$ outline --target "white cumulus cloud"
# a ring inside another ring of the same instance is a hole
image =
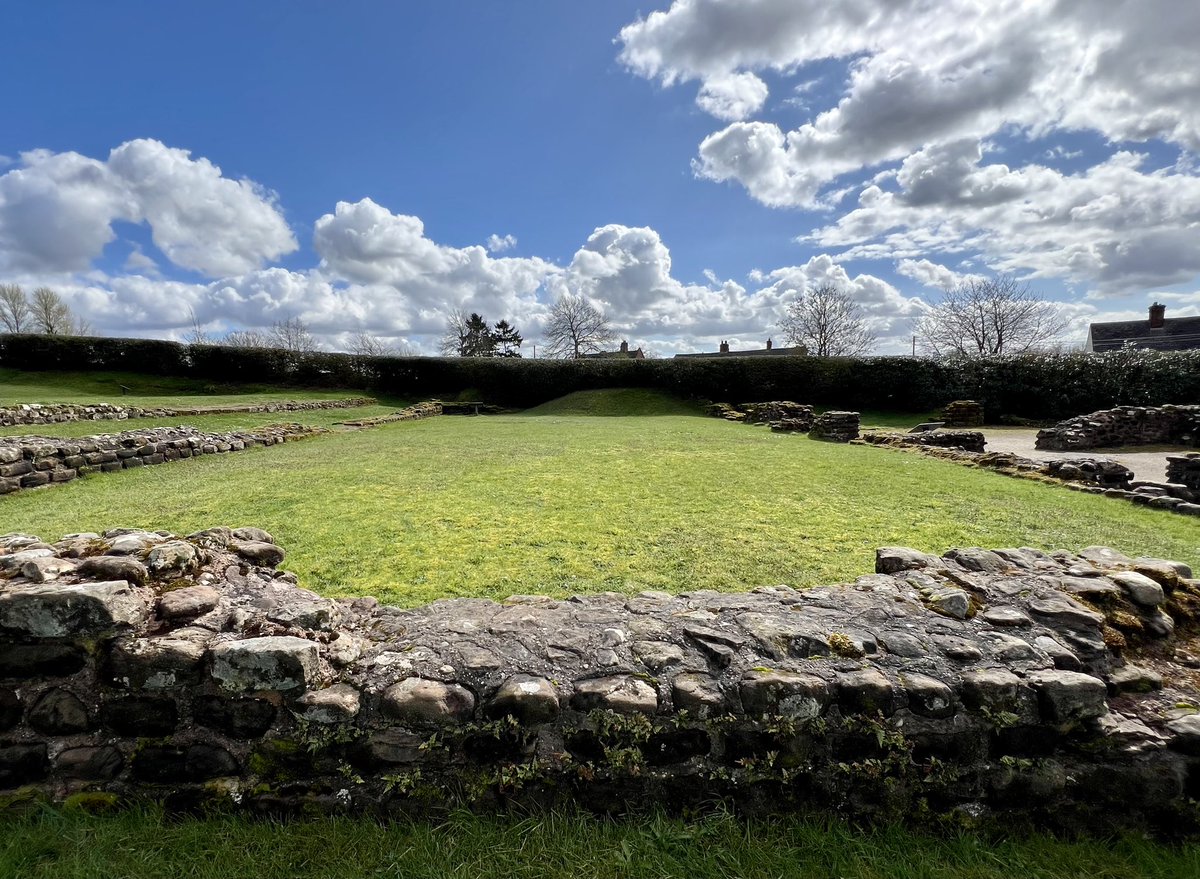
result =
[[[54,153],[40,149],[24,153],[16,167],[0,175],[0,267],[10,271],[68,272],[85,270],[114,238],[113,222],[148,223],[155,244],[175,265],[214,277],[252,270],[298,248],[296,241],[271,193],[249,181],[226,179],[216,165],[153,140],[133,140],[119,146],[103,161],[72,152]]]

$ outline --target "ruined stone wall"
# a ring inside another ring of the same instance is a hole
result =
[[[879,432],[873,431],[862,434],[861,439],[865,442],[876,445],[907,446],[924,446],[944,448],[954,448],[981,453],[985,451],[986,441],[984,434],[980,431],[962,430],[948,430],[939,429],[914,433]]]
[[[981,403],[971,400],[958,400],[947,404],[943,408],[941,412],[942,419],[947,427],[954,428],[971,428],[984,426],[984,409]]]
[[[136,418],[168,418],[200,415],[300,411],[351,408],[374,405],[378,402],[373,398],[359,397],[342,399],[293,401],[269,401],[261,403],[187,407],[148,407],[124,406],[105,403],[89,404],[21,404],[16,406],[0,408],[0,427],[100,420],[124,420]]]
[[[1158,407],[1144,407],[1124,406],[1072,418],[1038,432],[1035,448],[1048,450],[1069,451],[1095,448],[1161,444],[1200,446],[1200,405],[1169,405]]]
[[[67,482],[91,472],[111,472],[212,454],[241,451],[245,449],[309,437],[326,430],[298,424],[281,424],[234,432],[205,432],[186,426],[167,428],[146,428],[118,433],[73,438],[28,436],[0,437],[0,495],[20,490]]]
[[[1187,565],[1090,548],[1078,553],[965,549],[937,556],[895,547],[877,551],[875,571],[850,584],[803,590],[775,585],[744,593],[609,593],[565,599],[516,595],[502,603],[461,598],[405,610],[365,598],[329,600],[298,587],[271,535],[253,528],[215,528],[185,537],[125,530],[72,535],[50,545],[20,534],[0,539],[0,787],[6,800],[44,797],[91,804],[154,798],[180,808],[225,805],[272,813],[319,809],[421,814],[455,805],[578,803],[601,811],[732,802],[764,811],[816,808],[860,815],[1024,816],[1048,825],[1181,827],[1200,788],[1200,713],[1200,656],[1193,634],[1200,587]]]
[[[1200,493],[1200,453],[1190,453],[1186,455],[1172,456],[1167,457],[1168,464],[1166,478],[1168,483],[1183,486],[1195,493]]]
[[[379,426],[385,424],[403,421],[416,420],[443,414],[443,405],[435,400],[428,402],[422,402],[383,416],[338,422],[338,424],[350,427],[363,428]]]

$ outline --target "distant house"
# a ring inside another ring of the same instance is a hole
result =
[[[1165,305],[1155,302],[1149,309],[1148,320],[1123,321],[1091,323],[1086,346],[1087,351],[1099,352],[1131,347],[1170,351],[1200,349],[1200,316],[1193,317],[1165,318]]]
[[[641,348],[630,350],[627,341],[622,341],[619,350],[615,351],[604,351],[581,355],[582,358],[593,359],[634,359],[638,360],[645,359],[645,354]]]
[[[731,351],[728,341],[721,341],[718,352],[708,352],[681,354],[675,355],[676,358],[707,358],[730,357],[763,356],[800,356],[807,355],[808,349],[804,346],[777,348],[773,346],[772,339],[767,339],[765,348],[748,350]]]

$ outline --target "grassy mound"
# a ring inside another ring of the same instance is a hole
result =
[[[699,406],[660,391],[631,388],[575,392],[525,411],[526,416],[644,417],[649,416],[689,416],[702,414]]]

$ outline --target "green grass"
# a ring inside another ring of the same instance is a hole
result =
[[[253,384],[222,386],[191,379],[116,372],[26,372],[0,367],[0,406],[22,403],[107,403],[142,406],[172,406],[222,405],[274,400],[330,399],[359,396],[373,396],[360,392],[323,389],[288,389]],[[122,385],[130,390],[123,392]]]
[[[580,815],[549,814],[523,820],[456,815],[443,822],[400,822],[384,825],[368,820],[336,819],[279,823],[228,818],[170,821],[157,812],[132,812],[103,818],[47,812],[39,816],[9,820],[0,839],[0,879],[165,879],[186,876],[195,879],[282,879],[367,877],[549,879],[665,877],[828,879],[1179,879],[1200,875],[1200,846],[1169,847],[1130,836],[1107,840],[1059,840],[1039,835],[993,840],[970,834],[937,837],[895,827],[860,830],[836,821],[824,823],[801,819],[741,820],[725,815],[688,822],[657,816],[635,821],[615,821]]]
[[[830,444],[692,414],[693,409],[661,395],[636,391],[578,395],[521,415],[438,418],[330,435],[276,447],[95,476],[49,489],[0,497],[2,530],[21,530],[53,540],[68,532],[132,526],[187,532],[219,524],[260,526],[272,532],[290,553],[286,564],[306,586],[329,595],[373,594],[390,603],[413,605],[448,596],[505,597],[514,593],[713,589],[735,590],[779,582],[800,586],[845,580],[873,570],[873,549],[895,543],[937,553],[960,545],[1072,548],[1105,543],[1128,552],[1174,558],[1200,567],[1200,530],[1191,518],[879,448]],[[660,417],[592,417],[579,411],[611,411],[626,405]]]

